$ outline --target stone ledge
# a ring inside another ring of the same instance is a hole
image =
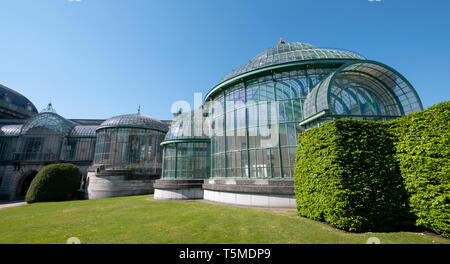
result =
[[[214,191],[210,190],[204,190],[204,200],[209,201],[225,204],[254,207],[275,208],[296,208],[296,200],[294,195],[278,194],[245,193],[231,192]]]
[[[184,179],[160,179],[155,181],[154,187],[158,189],[173,189],[178,190],[182,189],[201,188],[204,180],[202,179],[188,179],[182,180]]]
[[[203,199],[203,190],[200,185],[200,188],[180,189],[161,189],[155,188],[154,195],[154,199],[157,200],[174,200],[199,199]]]
[[[294,180],[229,180],[224,180],[205,180],[205,183],[202,185],[204,190],[218,191],[231,192],[242,193],[265,194],[275,194],[290,195],[294,195]]]
[[[137,173],[132,170],[128,169],[103,169],[99,166],[92,166],[88,168],[88,172],[93,173],[95,173],[96,178],[97,177],[107,177],[118,176],[122,176],[124,180],[155,180],[160,178],[160,174],[147,174]]]

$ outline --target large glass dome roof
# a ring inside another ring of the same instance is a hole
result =
[[[111,127],[126,127],[151,129],[165,132],[168,130],[168,126],[159,120],[151,117],[139,114],[129,114],[125,115],[121,115],[113,117],[103,122],[96,130]]]
[[[308,60],[331,59],[365,59],[365,58],[352,52],[340,50],[321,48],[305,43],[284,43],[284,41],[280,41],[279,45],[266,49],[258,54],[246,64],[234,70],[220,81],[222,82],[244,73],[269,66],[291,62]]]
[[[38,113],[37,109],[36,108],[33,103],[24,96],[16,91],[13,90],[7,87],[0,84],[0,98],[13,104],[22,108],[26,109],[31,112]]]

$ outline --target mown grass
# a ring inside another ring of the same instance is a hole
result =
[[[365,243],[369,237],[378,237],[382,243],[450,243],[450,240],[432,235],[410,232],[380,233],[364,233],[360,234],[344,232],[325,224],[297,216],[295,210],[275,210],[234,207],[207,203],[200,201],[148,201],[149,195],[128,197],[62,202],[39,203],[0,210],[0,243],[39,243],[64,244],[69,237],[78,237],[83,244],[100,243],[114,244],[119,243],[190,243],[195,244],[216,243],[273,243],[277,244],[298,243],[351,243],[356,244]]]

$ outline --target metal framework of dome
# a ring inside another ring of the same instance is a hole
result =
[[[159,120],[148,116],[137,114],[127,114],[125,115],[121,115],[113,117],[103,122],[97,129],[97,130],[105,128],[117,127],[132,128],[138,128],[151,129],[164,132],[167,132],[168,126]]]
[[[42,127],[52,130],[59,133],[66,134],[70,132],[76,125],[76,123],[66,119],[55,113],[51,112],[43,112],[27,120],[22,127],[21,134],[25,134],[26,133],[33,128]]]
[[[326,78],[317,84],[308,95],[304,104],[304,120],[302,124],[308,123],[318,115],[322,115],[326,112],[333,115],[356,116],[400,116],[423,109],[420,99],[411,84],[401,75],[396,71],[388,66],[377,62],[367,60],[344,65]]]
[[[354,54],[353,52],[340,50],[321,48],[305,43],[281,43],[276,46],[274,46],[263,51],[258,54],[246,64],[234,70],[220,81],[223,82],[244,73],[274,65],[298,61],[329,59],[366,59],[360,55]]]

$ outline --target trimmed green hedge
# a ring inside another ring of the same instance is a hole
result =
[[[324,221],[344,230],[360,232],[371,231],[390,231],[399,227],[408,214],[407,201],[407,194],[403,185],[403,181],[398,171],[394,153],[394,146],[390,135],[383,124],[369,121],[361,121],[350,119],[340,119],[299,134],[299,142],[297,154],[295,185],[295,191],[297,203],[297,209],[300,215],[308,217],[315,220]]]
[[[31,183],[30,188],[28,189],[25,200],[29,203],[41,202],[48,201],[63,201],[68,199],[68,195],[74,198],[80,185],[81,173],[78,167],[72,164],[65,163],[63,164],[56,164],[48,165],[41,169]]]
[[[391,133],[395,135],[395,139],[396,157],[398,161],[401,173],[410,196],[409,201],[413,212],[417,217],[417,225],[426,227],[446,237],[450,237],[450,100],[433,106],[424,111],[414,113],[388,122]]]
[[[389,226],[395,230],[398,226],[414,221],[416,226],[423,226],[446,237],[450,237],[450,102],[445,102],[433,106],[424,111],[418,112],[387,122],[377,122],[350,120],[336,120],[305,132],[299,135],[295,183],[295,191],[297,199],[297,207],[299,214],[317,220],[326,221],[335,226],[350,231],[389,230]]]

